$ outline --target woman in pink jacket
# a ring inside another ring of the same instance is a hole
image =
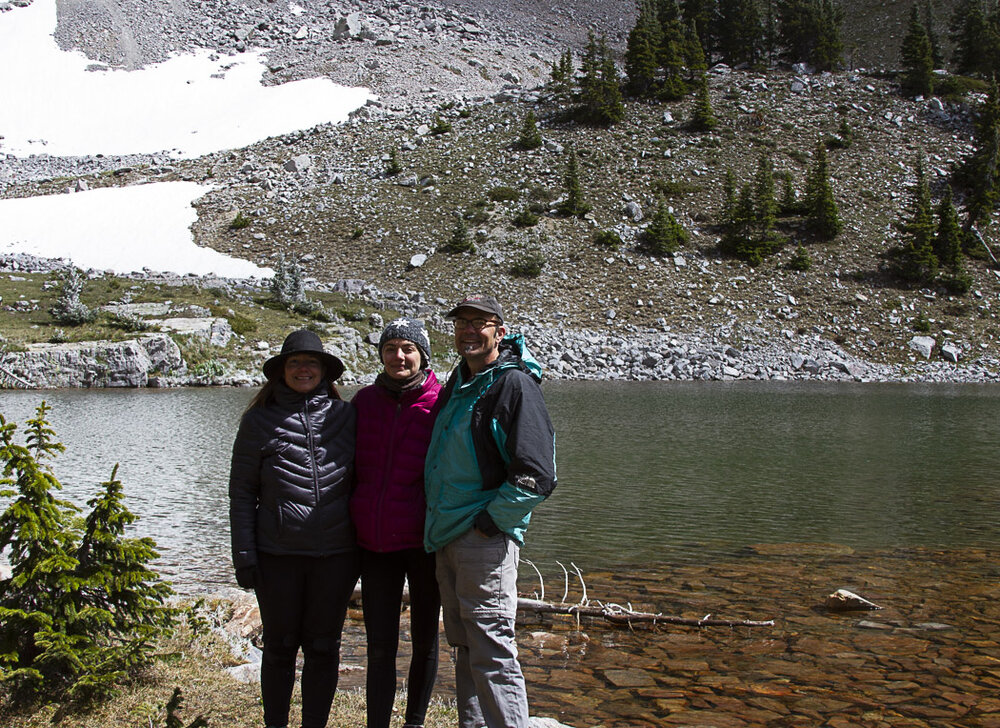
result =
[[[367,697],[367,728],[389,728],[396,687],[396,660],[404,579],[408,582],[412,655],[408,673],[405,728],[422,727],[438,669],[438,633],[440,602],[433,554],[428,554],[423,547],[425,505],[423,471],[424,461],[437,411],[436,404],[441,387],[429,366],[430,340],[422,321],[403,317],[390,323],[380,336],[379,351],[384,368],[374,384],[360,390],[351,401],[358,412],[355,463],[357,483],[350,505],[361,553],[362,600],[368,650]]]

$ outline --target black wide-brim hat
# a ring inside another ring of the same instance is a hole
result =
[[[326,378],[334,382],[343,374],[345,367],[342,361],[337,357],[326,352],[318,335],[311,330],[303,329],[290,333],[284,340],[280,354],[272,357],[265,361],[262,368],[265,377],[269,380],[281,380],[284,375],[284,362],[291,355],[303,353],[314,355],[324,363],[326,371]]]

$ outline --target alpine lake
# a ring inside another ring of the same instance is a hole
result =
[[[519,589],[526,597],[685,618],[774,623],[762,626],[614,624],[603,618],[523,614],[519,616],[518,639],[533,715],[551,717],[573,726],[999,726],[1000,718],[1000,387],[986,385],[835,384],[775,382],[682,383],[550,382],[543,388],[556,429],[559,487],[534,514],[523,555]],[[118,462],[129,508],[140,517],[133,532],[156,539],[161,556],[156,566],[185,595],[233,588],[229,552],[227,482],[231,444],[251,390],[196,389],[0,391],[0,414],[20,427],[43,399],[53,408],[47,417],[66,450],[52,463],[65,497],[82,507]],[[353,612],[344,637],[342,688],[364,687],[365,648],[360,612]],[[825,607],[826,596],[843,587],[883,607],[872,611],[835,611]],[[451,656],[443,640],[438,694],[453,695]],[[406,644],[401,645],[400,675],[405,674]]]

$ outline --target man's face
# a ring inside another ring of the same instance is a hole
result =
[[[498,344],[507,331],[495,316],[472,308],[464,307],[458,310],[454,319],[455,350],[471,365],[491,363],[496,357]]]

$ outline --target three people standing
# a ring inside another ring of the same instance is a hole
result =
[[[344,370],[339,360],[326,353],[313,332],[295,331],[263,369],[269,381],[243,417],[234,450],[230,487],[233,557],[239,585],[256,589],[264,628],[262,691],[267,726],[286,727],[296,651],[303,647],[303,728],[325,725],[336,686],[340,639],[347,605],[360,567],[368,646],[367,707],[369,728],[387,728],[392,715],[403,581],[409,583],[413,653],[408,674],[406,727],[422,727],[437,671],[438,615],[442,606],[447,640],[455,650],[457,697],[461,728],[527,728],[528,703],[515,640],[519,551],[532,511],[556,486],[554,433],[539,385],[542,371],[518,334],[508,336],[500,305],[492,295],[468,295],[446,315],[453,322],[455,347],[461,359],[443,390],[429,367],[430,340],[420,320],[401,318],[389,324],[380,336],[379,353],[383,367],[374,384],[357,392],[352,407],[341,401],[332,383]],[[291,599],[278,598],[278,589],[290,589]],[[325,593],[312,581],[327,578]],[[360,565],[351,520],[357,530]]]

